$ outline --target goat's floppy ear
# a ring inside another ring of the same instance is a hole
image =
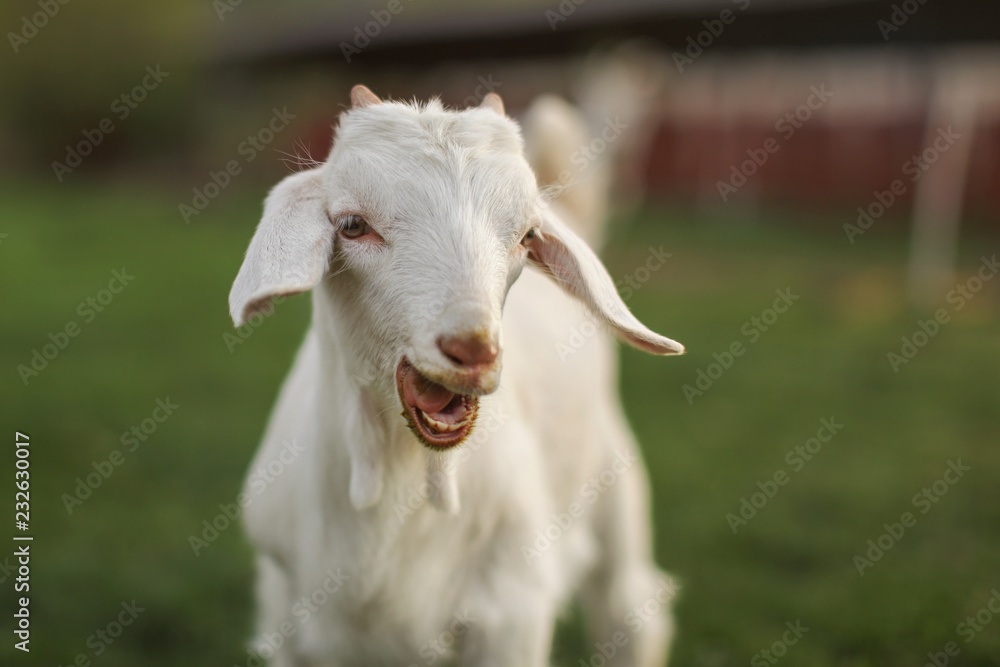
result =
[[[334,242],[334,228],[326,214],[319,168],[289,175],[269,193],[264,205],[263,216],[251,241],[245,259],[232,287],[229,299],[231,316],[236,326],[240,326],[254,313],[262,309],[276,296],[299,293],[314,288],[326,273]]]
[[[601,321],[610,326],[619,338],[636,348],[657,355],[683,354],[685,348],[682,344],[657,334],[645,327],[629,310],[617,292],[612,279],[596,255],[548,206],[543,204],[540,232],[529,244],[529,262],[552,277],[561,287],[582,301]]]

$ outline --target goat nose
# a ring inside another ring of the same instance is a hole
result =
[[[491,364],[498,358],[499,348],[497,344],[492,338],[479,335],[460,334],[440,337],[437,342],[439,348],[445,356],[459,366],[475,366]]]

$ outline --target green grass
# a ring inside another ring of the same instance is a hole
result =
[[[674,665],[716,667],[747,664],[798,619],[810,630],[782,661],[815,667],[914,666],[955,640],[962,650],[954,665],[1000,665],[1000,618],[966,644],[955,628],[1000,589],[1000,531],[998,417],[1000,413],[1000,325],[997,284],[990,284],[896,374],[885,359],[927,314],[903,306],[904,243],[874,229],[851,246],[837,224],[808,233],[794,227],[705,225],[663,212],[617,228],[605,257],[614,277],[629,275],[646,259],[648,245],[662,246],[674,256],[630,298],[630,305],[651,327],[689,345],[687,356],[659,360],[624,350],[622,388],[628,412],[645,451],[653,482],[658,561],[682,580]],[[246,662],[242,643],[252,623],[251,552],[239,528],[229,528],[196,558],[187,540],[235,496],[277,390],[308,320],[308,300],[290,298],[242,344],[228,350],[227,294],[256,220],[262,191],[228,192],[188,226],[176,211],[183,194],[128,188],[61,188],[57,195],[25,183],[0,196],[0,272],[4,284],[2,405],[6,432],[26,431],[32,441],[32,600],[33,664],[70,664],[80,652],[102,665],[231,665]],[[860,577],[852,560],[907,510],[917,521],[882,559]],[[72,319],[81,331],[26,387],[15,370]],[[780,468],[791,478],[735,536],[725,518]],[[61,498],[117,448],[126,460],[69,516]],[[736,340],[747,349],[691,406],[681,390]],[[923,515],[910,499],[959,458],[972,469]],[[146,611],[96,660],[87,638],[114,620],[123,600]],[[181,407],[132,453],[120,443],[121,435],[153,414],[155,399],[168,397]],[[556,664],[575,666],[592,655],[574,611],[558,635]],[[788,451],[806,442],[828,416],[845,425],[798,473],[784,459]],[[740,330],[772,304],[777,288],[789,288],[801,298],[752,344]],[[89,323],[77,312],[78,304],[107,287],[112,270],[124,268],[136,278]],[[976,268],[979,255],[996,251],[996,240],[979,239],[962,249],[963,276]],[[12,608],[10,579],[0,585],[4,609]],[[10,640],[0,646],[0,661],[14,663]]]

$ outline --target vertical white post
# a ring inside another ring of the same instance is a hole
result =
[[[937,153],[937,160],[928,166],[916,184],[907,289],[910,302],[915,306],[932,307],[941,303],[947,290],[954,283],[958,237],[969,162],[975,139],[977,109],[979,105],[980,91],[975,79],[943,67],[936,75],[921,150],[932,156]],[[946,148],[948,131],[956,133],[961,136]]]

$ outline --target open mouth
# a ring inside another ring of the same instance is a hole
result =
[[[461,443],[469,434],[475,421],[478,407],[478,396],[455,393],[425,377],[403,357],[397,369],[396,380],[398,393],[404,408],[403,414],[410,428],[425,445],[436,450],[451,448]]]

